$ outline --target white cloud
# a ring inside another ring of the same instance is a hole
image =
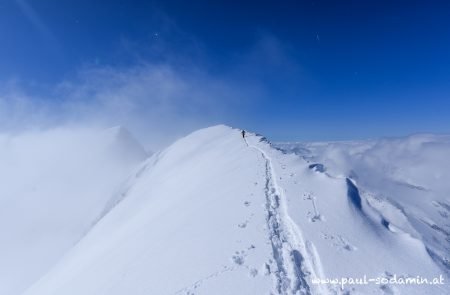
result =
[[[47,129],[62,125],[79,126],[98,126],[106,128],[122,124],[138,137],[148,149],[155,150],[167,145],[177,138],[196,129],[219,123],[234,124],[243,127],[252,120],[257,104],[263,101],[268,92],[264,82],[271,77],[282,79],[286,73],[280,72],[281,68],[295,67],[281,42],[270,34],[261,34],[258,42],[246,52],[233,56],[226,68],[219,71],[208,63],[202,52],[198,41],[191,37],[187,42],[188,52],[184,54],[182,48],[178,54],[163,40],[158,46],[150,46],[149,50],[157,55],[167,52],[164,58],[155,57],[145,58],[135,49],[137,57],[133,57],[134,61],[125,66],[100,65],[96,63],[82,66],[75,75],[47,88],[43,91],[35,91],[20,81],[16,81],[0,84],[0,132],[19,131],[25,129]],[[263,127],[265,123],[261,122],[259,127]]]
[[[75,79],[63,82],[56,86],[51,97],[44,98],[29,95],[14,83],[9,84],[0,95],[0,122],[4,130],[31,128],[46,128],[58,125],[90,125],[107,127],[117,125],[125,125],[150,144],[152,149],[167,144],[176,137],[197,128],[221,122],[230,116],[246,100],[255,96],[251,87],[240,83],[212,76],[200,68],[179,69],[167,64],[158,64],[142,63],[134,66],[120,68],[114,67],[88,67],[81,70]]]
[[[119,129],[101,130],[63,127],[44,131],[29,131],[12,135],[0,134],[0,176],[2,183],[0,190],[0,231],[3,235],[0,239],[0,294],[20,294],[22,290],[37,279],[66,251],[77,241],[104,209],[104,207],[131,172],[147,156],[141,147]]]

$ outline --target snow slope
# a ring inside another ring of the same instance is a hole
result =
[[[418,187],[418,179],[409,179],[413,174],[396,174],[395,181],[409,185],[392,184],[379,175],[378,166],[369,156],[367,162],[380,179],[372,178],[362,170],[347,171],[353,165],[359,168],[353,154],[343,160],[336,147],[326,150],[298,144],[270,145],[263,137],[249,133],[244,141],[239,131],[222,125],[196,131],[145,161],[129,178],[121,190],[108,201],[93,227],[51,270],[24,293],[28,295],[75,294],[367,294],[448,294],[448,285],[395,286],[386,284],[350,285],[343,286],[314,284],[312,279],[351,277],[387,278],[411,276],[436,277],[442,275],[449,280],[444,258],[445,238],[433,243],[433,235],[444,235],[447,224],[448,189],[441,185],[442,198],[431,197],[426,201],[416,199],[419,195],[392,194],[387,197],[372,193],[372,184],[379,189],[385,184],[422,192]],[[417,212],[428,201],[443,215],[439,220],[426,209]],[[369,155],[370,143],[354,143],[354,151]],[[405,157],[403,166],[406,172],[409,164],[416,158]],[[395,151],[397,143],[383,147]],[[442,153],[449,153],[444,145]],[[429,226],[417,226],[421,222]],[[402,157],[393,155],[394,160]]]
[[[1,182],[0,195],[0,294],[10,295],[19,294],[44,274],[74,245],[99,214],[113,193],[135,166],[147,157],[141,146],[122,128],[117,127],[108,130],[76,129],[61,128],[53,130],[28,132],[17,135],[0,134],[0,176]]]
[[[312,163],[319,163],[327,170],[327,174],[342,177],[346,175],[354,179],[357,183],[362,196],[368,206],[376,212],[390,231],[407,233],[415,238],[423,241],[427,251],[447,274],[450,270],[450,183],[445,180],[450,179],[450,136],[426,134],[418,134],[403,138],[395,138],[358,142],[312,143],[302,144],[277,144],[278,147],[301,156]]]

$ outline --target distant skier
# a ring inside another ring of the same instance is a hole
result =
[[[242,130],[241,133],[243,138],[245,139],[245,130]]]

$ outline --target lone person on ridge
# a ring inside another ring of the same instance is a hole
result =
[[[245,138],[245,130],[242,130],[241,133],[243,138]]]

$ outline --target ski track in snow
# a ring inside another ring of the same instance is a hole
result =
[[[315,255],[315,249],[311,242],[304,242],[300,230],[287,214],[286,201],[280,188],[277,183],[271,159],[264,150],[256,146],[248,144],[247,140],[244,139],[247,145],[260,153],[265,162],[265,190],[267,217],[267,225],[272,248],[273,260],[271,265],[277,267],[274,271],[271,266],[270,272],[273,276],[276,284],[275,289],[275,294],[285,295],[294,294],[310,294],[314,293],[307,281],[311,276],[316,277],[317,270],[321,268],[319,261]]]
[[[199,280],[198,280],[191,285],[187,287],[185,287],[172,294],[175,295],[182,294],[185,295],[194,295],[199,287],[205,282],[211,279],[214,279],[227,272],[235,271],[236,267],[223,266],[221,270],[214,272]]]

